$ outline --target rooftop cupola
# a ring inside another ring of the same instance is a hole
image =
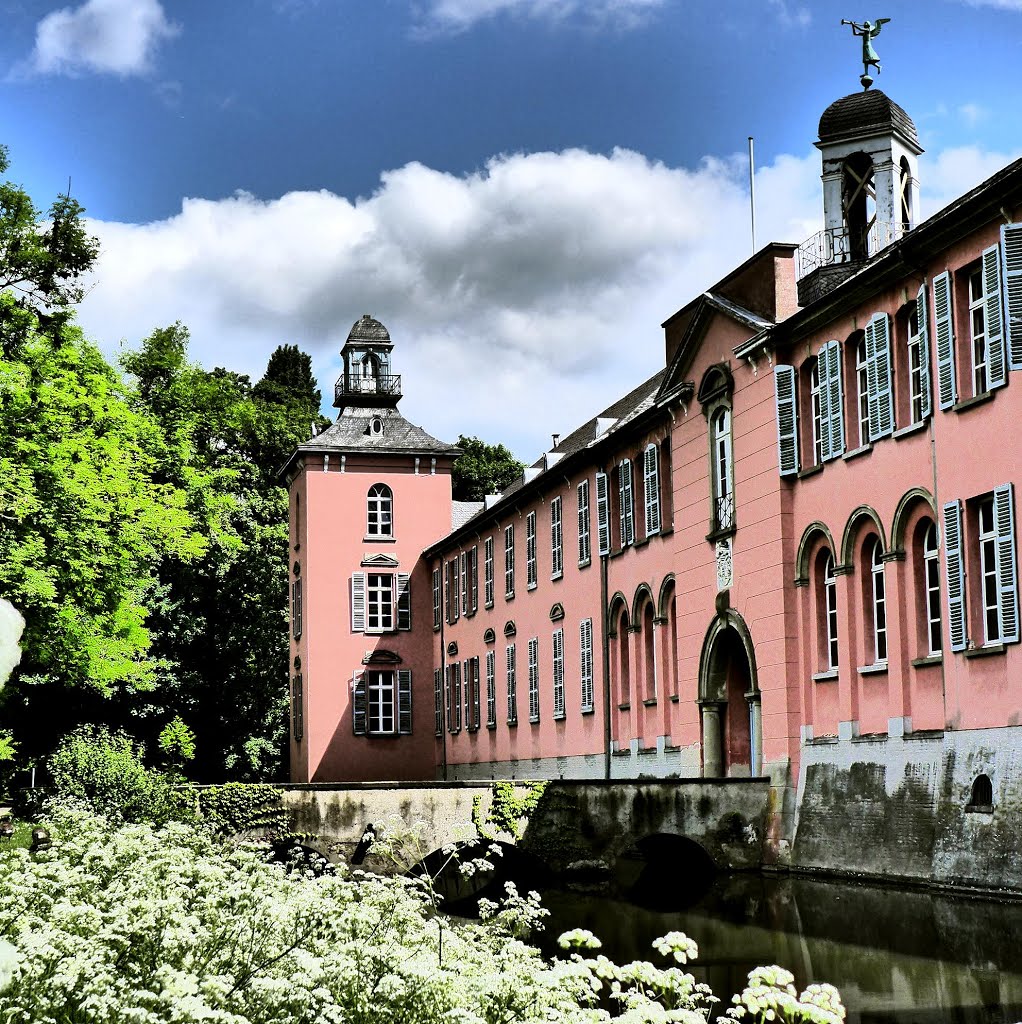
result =
[[[856,35],[863,35],[863,91],[842,97],[827,108],[820,119],[817,146],[821,151],[823,170],[824,229],[798,247],[797,260],[799,303],[804,306],[825,294],[916,225],[918,205],[918,156],[923,152],[914,123],[904,109],[879,90],[871,88],[870,66],[880,67],[871,43],[887,18],[874,24],[852,25]]]
[[[366,313],[353,326],[341,351],[343,371],[336,384],[334,406],[342,410],[350,407],[395,408],[401,397],[401,376],[391,373],[391,354],[393,346],[388,330],[383,324]]]

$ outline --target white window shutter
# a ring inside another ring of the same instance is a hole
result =
[[[1019,612],[1013,502],[1013,488],[1011,482],[994,489],[994,515],[997,540],[996,545],[996,562],[1000,635],[1002,642],[1019,642]]]
[[[844,454],[845,446],[842,369],[841,360],[841,344],[836,340],[832,340],[825,347],[825,355],[827,366],[827,379],[829,434],[830,449],[829,454],[825,451],[824,458],[837,458]]]
[[[992,389],[1003,386],[1007,383],[1007,364],[1005,356],[1002,304],[1000,245],[995,245],[982,252],[982,271],[984,286],[984,306],[987,353],[987,368],[988,388]]]
[[[585,619],[580,624],[580,656],[581,678],[581,711],[592,711],[594,705],[593,678],[593,644],[592,619]]]
[[[365,735],[367,731],[367,723],[368,701],[364,672],[357,672],[353,674],[352,685],[352,711],[353,731],[354,735]]]
[[[644,451],[644,494],[645,516],[645,533],[646,537],[659,533],[661,526],[658,450],[657,444],[649,444]]]
[[[633,486],[633,471],[631,459],[625,459],[619,465],[620,530],[621,546],[624,547],[634,542],[634,509]]]
[[[952,651],[963,651],[967,645],[967,633],[965,609],[965,595],[964,554],[962,548],[962,506],[959,500],[946,503],[943,507],[943,537],[945,548],[945,557],[950,639]]]
[[[937,357],[939,409],[944,410],[952,408],[957,400],[953,321],[952,316],[951,281],[950,273],[946,271],[933,280],[934,320],[933,324]]]
[[[398,735],[410,735],[412,731],[412,705],[411,670],[405,669],[399,669],[397,673],[398,683]]]
[[[410,583],[410,573],[397,573],[397,592],[396,599],[397,609],[396,618],[398,630],[411,630],[411,606]]]
[[[360,633],[366,632],[366,572],[357,572],[352,575],[351,584],[351,627],[353,632]]]
[[[817,352],[816,365],[816,371],[818,383],[819,421],[821,461],[827,461],[830,457],[831,444],[830,437],[831,418],[830,413],[829,365],[827,355],[829,343],[825,343]]]
[[[1011,370],[1022,369],[1022,223],[1002,225],[1001,234],[1005,301],[1004,305],[1006,317],[1005,330],[1009,364]]]
[[[609,502],[608,476],[599,471],[596,475],[597,506],[598,520],[598,547],[600,555],[605,555],[609,553],[610,545]]]
[[[795,368],[789,365],[778,365],[774,367],[775,404],[777,427],[779,472],[781,476],[797,475],[799,469],[797,434],[797,400],[795,374]]]
[[[924,420],[932,415],[932,392],[929,345],[929,312],[927,302],[927,293],[925,284],[918,289],[916,300],[916,307],[919,335],[921,414]]]
[[[875,313],[866,329],[867,381],[870,416],[870,442],[892,434],[894,427],[894,420],[889,317],[886,313]]]

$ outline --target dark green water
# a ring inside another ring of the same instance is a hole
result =
[[[792,971],[800,987],[811,982],[828,982],[838,987],[848,1012],[848,1024],[920,1024],[934,1021],[955,1024],[1010,1024],[1022,1020],[1022,904],[954,898],[923,892],[785,877],[738,875],[720,879],[687,909],[654,909],[658,900],[647,897],[645,907],[603,897],[553,891],[543,894],[552,915],[539,944],[554,953],[557,935],[573,927],[589,928],[604,942],[603,952],[619,962],[654,958],[651,940],[671,930],[682,930],[697,942],[701,957],[692,969],[698,980],[708,983],[726,1008],[732,994],[741,990],[751,967],[776,963]],[[670,899],[675,907],[686,901],[676,893]]]

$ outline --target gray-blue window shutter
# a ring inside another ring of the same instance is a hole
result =
[[[866,329],[867,367],[867,382],[870,410],[870,442],[892,434],[894,427],[894,419],[889,316],[885,313],[875,313]]]
[[[403,735],[410,735],[412,731],[412,691],[411,682],[412,674],[410,669],[399,669],[397,673],[398,683],[398,734]]]
[[[352,574],[351,585],[351,619],[353,632],[365,632],[366,626],[366,572],[357,572]]]
[[[402,630],[411,630],[411,610],[410,577],[409,573],[397,573],[397,629]]]
[[[941,410],[951,409],[957,401],[957,396],[951,290],[951,277],[948,271],[934,278],[933,285],[934,319],[934,332],[937,357],[938,385],[938,403]]]
[[[920,378],[921,414],[924,420],[932,415],[932,392],[929,345],[929,312],[927,304],[927,293],[925,284],[918,289],[916,300],[916,308],[919,336]]]
[[[1005,355],[1002,304],[1001,269],[1000,248],[997,244],[982,252],[982,271],[984,286],[984,308],[986,332],[988,389],[992,389],[1003,386],[1007,383],[1007,365]]]
[[[610,547],[609,493],[608,486],[608,478],[606,474],[598,471],[596,479],[598,525],[598,546],[599,554],[604,555],[609,553]]]
[[[994,489],[994,515],[996,534],[996,563],[998,594],[998,608],[1001,642],[1019,642],[1019,626],[1018,581],[1013,506],[1013,488],[1010,482]]]
[[[797,435],[797,402],[795,368],[789,365],[777,365],[774,369],[775,397],[775,407],[777,427],[779,472],[781,476],[796,475],[799,470]]]
[[[1022,369],[1022,223],[1002,225],[1001,233],[1005,302],[1004,306],[1006,318],[1005,329],[1009,363],[1011,370]]]
[[[841,344],[836,340],[832,340],[824,346],[824,357],[827,369],[827,416],[829,423],[828,433],[829,437],[829,451],[825,448],[824,459],[840,457],[845,452],[844,403],[841,358]]]
[[[945,549],[945,560],[950,639],[952,652],[965,650],[968,641],[965,608],[965,588],[964,555],[962,545],[962,501],[954,500],[943,505],[943,537]]]
[[[353,731],[354,735],[365,735],[367,731],[367,718],[368,702],[365,675],[362,671],[353,674],[352,689],[352,711]]]
[[[821,462],[830,459],[831,445],[830,389],[829,384],[829,365],[827,356],[829,343],[825,343],[817,352],[816,370],[818,382],[819,419]]]

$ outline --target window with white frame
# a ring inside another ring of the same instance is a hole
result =
[[[432,590],[433,612],[433,625],[434,629],[439,629],[442,621],[442,600],[441,569],[439,565],[432,570]]]
[[[517,724],[517,696],[516,663],[516,644],[509,644],[506,649],[506,687],[507,709],[507,721],[509,725]]]
[[[607,555],[610,550],[610,516],[609,483],[607,475],[601,472],[597,472],[596,477],[597,511],[598,521],[598,551],[600,555]]]
[[[351,606],[352,632],[377,633],[411,629],[411,610],[410,577],[404,573],[373,573],[359,572],[353,574],[351,582],[352,602]]]
[[[634,516],[633,467],[630,459],[623,459],[618,466],[619,525],[620,547],[624,547],[633,544],[635,539]]]
[[[994,519],[994,503],[992,497],[979,502],[977,509],[977,533],[980,568],[980,582],[982,617],[985,644],[999,643],[1001,639],[999,616],[997,557],[998,537]]]
[[[926,641],[926,654],[932,656],[940,655],[942,651],[942,636],[940,594],[940,579],[937,527],[931,520],[926,527],[923,537],[923,576]]]
[[[492,536],[486,538],[484,542],[484,602],[486,608],[492,608],[494,604],[494,540]]]
[[[821,398],[821,386],[819,360],[814,359],[810,369],[810,399],[812,419],[813,465],[820,465],[823,460],[823,420]]]
[[[821,636],[823,653],[823,670],[828,672],[838,670],[837,599],[837,586],[833,554],[829,550],[824,553],[822,563],[820,605]]]
[[[591,558],[590,514],[589,499],[589,479],[584,479],[577,486],[577,517],[578,539],[578,563],[580,567],[590,564]]]
[[[563,574],[563,536],[562,513],[562,498],[558,496],[552,499],[550,507],[551,529],[551,579],[559,579]]]
[[[539,669],[538,638],[531,638],[528,642],[528,683],[529,705],[529,718],[531,723],[538,723],[540,716],[539,691]]]
[[[581,680],[581,712],[590,712],[594,710],[594,672],[592,619],[585,619],[580,624],[580,658]]]
[[[495,652],[491,650],[486,653],[485,662],[486,684],[486,712],[487,728],[496,728],[496,692],[495,669]]]
[[[882,663],[887,661],[887,625],[885,580],[882,553],[882,546],[879,538],[874,538],[869,546],[873,647],[874,663]]]
[[[654,443],[650,443],[645,449],[643,455],[644,502],[645,520],[645,536],[649,537],[659,533],[661,528],[661,510],[659,456],[658,446]]]
[[[393,533],[393,497],[391,489],[383,483],[376,483],[369,490],[367,500],[367,537],[391,537]]]
[[[968,276],[968,313],[971,341],[973,395],[984,394],[988,389],[987,364],[987,337],[986,332],[983,275],[981,266],[977,266]]]
[[[368,669],[355,673],[352,683],[352,697],[353,731],[355,735],[378,736],[410,735],[412,731],[411,670]]]
[[[867,445],[870,441],[870,408],[868,374],[868,363],[865,333],[856,345],[855,354],[855,363],[857,394],[858,433],[860,447]]]
[[[526,522],[526,550],[527,572],[527,586],[529,590],[535,589],[538,580],[537,565],[536,532],[536,511],[527,513]]]
[[[733,468],[731,422],[731,410],[724,405],[712,413],[710,422],[711,438],[713,503],[712,516],[712,532],[732,530],[734,526],[735,514],[733,487]]]
[[[565,716],[564,670],[564,636],[563,629],[559,629],[553,632],[552,641],[553,657],[552,661],[553,717],[562,720]]]
[[[505,598],[514,598],[514,563],[515,559],[514,530],[513,524],[506,526],[504,534],[505,543],[504,558],[505,584]]]
[[[907,361],[909,384],[909,410],[911,423],[920,423],[931,415],[931,392],[928,331],[927,326],[927,302],[925,284],[919,290],[915,304],[909,314],[908,321]]]

